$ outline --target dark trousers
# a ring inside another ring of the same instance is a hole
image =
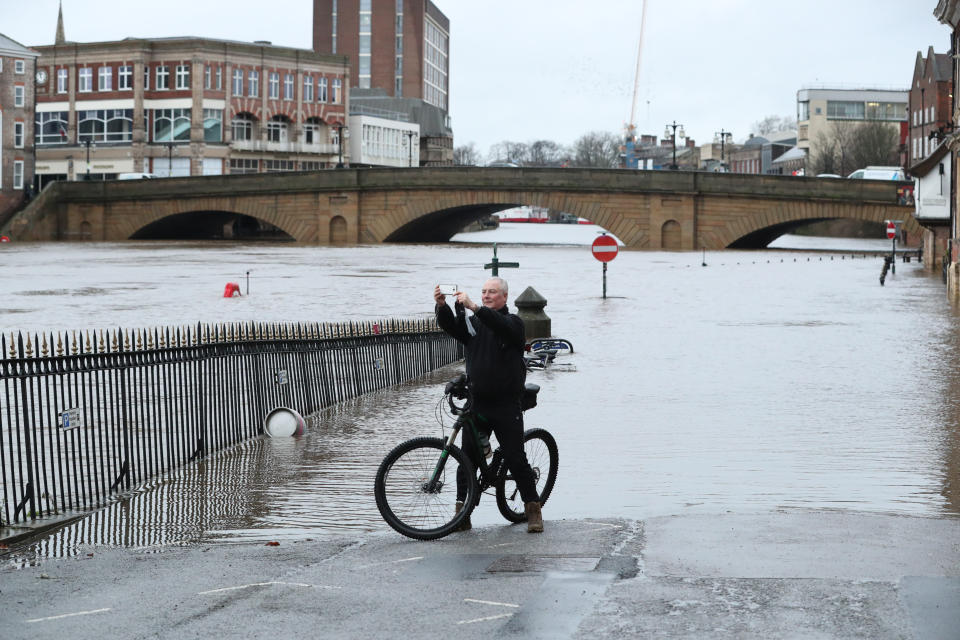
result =
[[[536,490],[534,473],[527,460],[523,446],[523,416],[518,402],[505,404],[484,404],[478,402],[474,410],[481,418],[476,421],[478,429],[489,433],[491,431],[495,434],[506,465],[515,481],[524,502],[539,502],[539,496]],[[472,434],[466,428],[461,435],[462,450],[477,468],[483,452],[479,450]],[[462,466],[457,473],[457,499],[463,501],[466,495],[467,480]]]

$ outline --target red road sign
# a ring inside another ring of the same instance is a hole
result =
[[[896,229],[894,221],[887,221],[886,234],[888,239],[893,239],[896,234]]]
[[[608,262],[613,260],[617,255],[618,251],[618,247],[616,239],[609,235],[599,235],[592,244],[592,252],[594,257],[601,262]]]

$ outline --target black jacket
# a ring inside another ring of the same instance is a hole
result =
[[[456,316],[447,304],[436,306],[437,322],[441,329],[465,346],[466,372],[469,378],[474,397],[481,402],[511,403],[520,399],[524,389],[526,370],[523,360],[525,334],[523,322],[517,315],[509,313],[506,306],[497,311],[481,306],[468,321],[458,304],[458,312]],[[476,336],[470,334],[466,326],[469,320],[476,331]]]

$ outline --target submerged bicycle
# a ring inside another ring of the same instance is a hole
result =
[[[384,520],[394,529],[405,536],[422,540],[439,539],[458,529],[477,505],[482,494],[493,487],[499,512],[510,522],[519,523],[526,520],[524,504],[514,480],[504,463],[503,454],[498,446],[489,459],[483,454],[479,455],[476,467],[462,449],[455,444],[458,434],[463,433],[463,438],[472,438],[476,451],[484,451],[466,375],[462,374],[445,385],[444,398],[451,413],[457,417],[448,438],[417,437],[399,444],[384,458],[377,471],[374,488],[377,506]],[[552,492],[558,469],[558,449],[553,435],[541,428],[531,428],[524,431],[524,447],[528,461],[533,471],[541,504],[545,503]],[[469,480],[463,508],[457,513],[455,506],[457,501],[456,481],[457,471],[462,468]],[[539,386],[527,382],[522,405],[524,411],[535,406]]]

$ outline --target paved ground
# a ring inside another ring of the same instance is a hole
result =
[[[520,525],[480,528],[435,542],[419,543],[392,534],[320,539],[273,546],[234,544],[142,548],[84,548],[76,557],[38,560],[19,554],[16,545],[3,557],[0,572],[0,638],[207,638],[213,635],[230,638],[633,638],[960,638],[960,520],[829,512],[786,512],[752,515],[702,515],[654,518],[646,521],[604,520],[548,521],[544,535],[528,535]]]

